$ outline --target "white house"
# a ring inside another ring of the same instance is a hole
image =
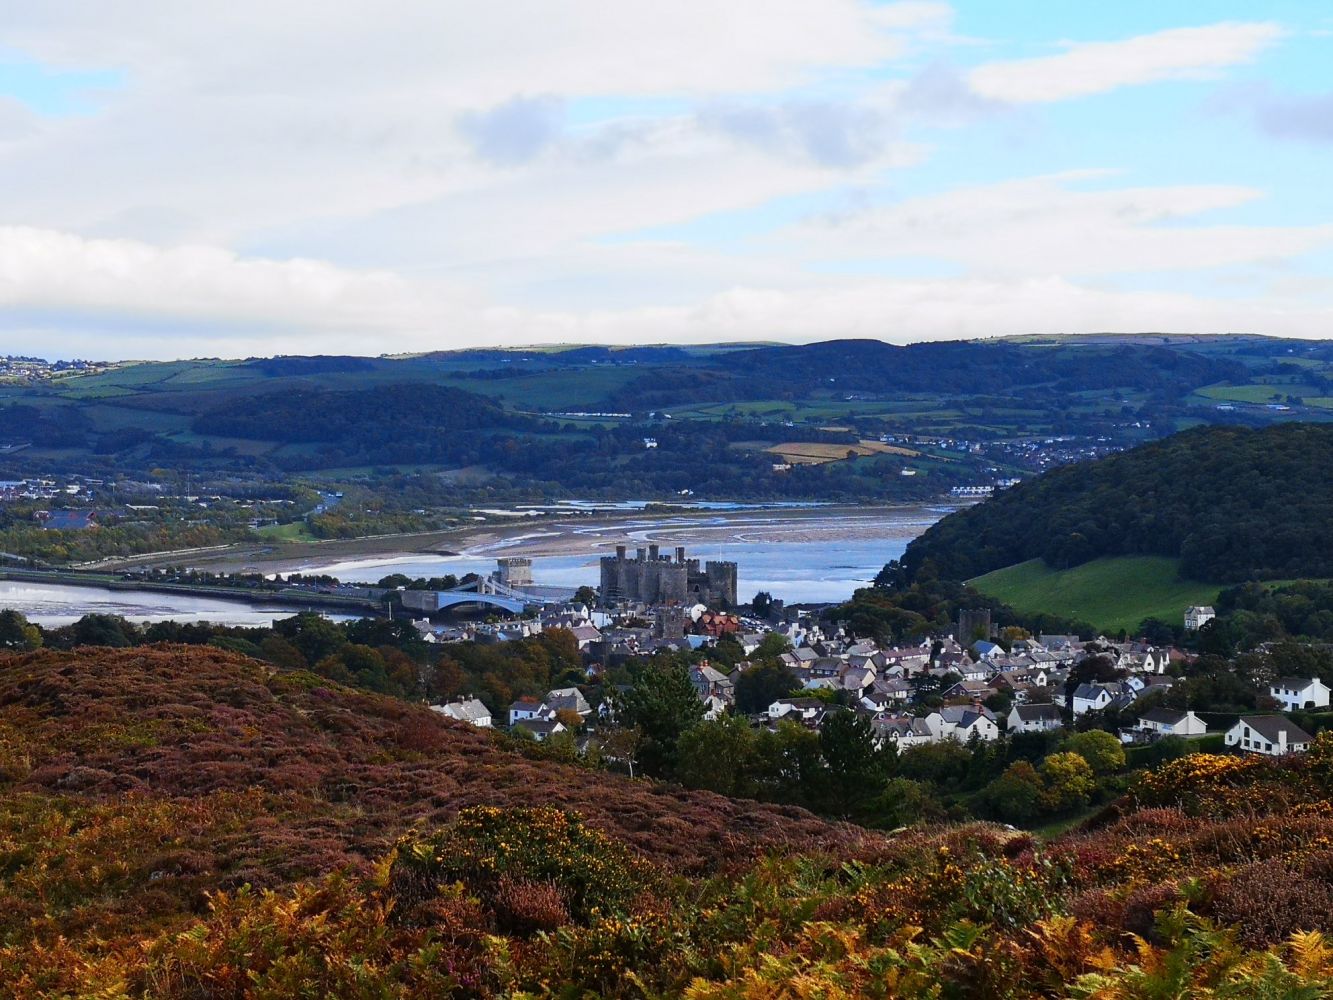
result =
[[[1163,674],[1169,664],[1169,651],[1165,649],[1150,648],[1121,651],[1117,658],[1116,669],[1145,674]]]
[[[489,711],[481,701],[475,698],[457,700],[447,704],[431,706],[432,710],[457,721],[465,722],[478,727],[487,728],[492,727],[492,717]]]
[[[936,742],[952,738],[965,743],[975,732],[980,739],[989,741],[997,739],[999,735],[999,727],[994,715],[989,709],[970,706],[947,706],[929,714],[924,720]]]
[[[552,716],[561,709],[576,712],[581,718],[586,719],[592,715],[592,708],[577,687],[573,687],[549,690],[544,702],[548,715]]]
[[[1191,606],[1186,609],[1184,617],[1184,626],[1187,631],[1196,631],[1200,629],[1208,622],[1214,619],[1216,615],[1214,608],[1210,606]]]
[[[544,702],[536,698],[524,697],[515,701],[509,706],[508,717],[508,723],[511,727],[522,721],[545,719],[552,714]]]
[[[1309,679],[1285,677],[1279,679],[1270,686],[1270,695],[1279,702],[1286,711],[1311,708],[1329,707],[1331,690],[1317,678]]]
[[[780,699],[771,704],[767,710],[770,720],[786,719],[806,723],[818,722],[828,707],[826,703],[818,699],[797,697],[793,698]]]
[[[910,682],[897,678],[875,680],[868,691],[861,692],[860,701],[862,705],[873,711],[879,711],[891,704],[907,702],[912,697],[913,689]]]
[[[933,742],[934,736],[924,720],[903,715],[881,715],[872,719],[871,724],[879,747],[894,746],[901,749]]]
[[[1276,715],[1242,716],[1225,735],[1224,741],[1227,746],[1236,747],[1249,752],[1275,756],[1305,752],[1313,738],[1285,717]]]
[[[979,659],[988,661],[1007,655],[1007,651],[998,644],[985,640],[978,640],[972,647],[972,651]]]
[[[1191,711],[1183,712],[1166,708],[1152,708],[1139,717],[1139,728],[1144,731],[1162,735],[1189,736],[1202,735],[1207,732],[1207,725]]]
[[[1061,728],[1063,724],[1062,714],[1054,704],[1021,704],[1013,706],[1007,718],[1007,729],[1009,733],[1024,732],[1044,732]]]
[[[537,742],[543,742],[551,736],[566,731],[566,727],[556,719],[544,719],[532,718],[521,720],[512,727],[517,732],[527,733]]]
[[[704,720],[713,721],[725,715],[734,705],[734,700],[729,700],[717,694],[710,694],[703,699],[704,709]]]
[[[1074,715],[1078,716],[1090,711],[1099,711],[1105,709],[1113,701],[1115,696],[1109,688],[1104,685],[1084,683],[1079,685],[1075,690],[1072,700],[1072,711]]]

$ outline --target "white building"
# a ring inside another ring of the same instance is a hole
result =
[[[521,720],[511,728],[517,733],[525,733],[533,738],[537,742],[543,742],[553,735],[566,731],[566,727],[556,719],[544,719],[532,718]]]
[[[980,739],[988,741],[998,739],[999,727],[994,715],[990,710],[983,707],[963,706],[946,706],[932,713],[924,719],[936,742],[951,739],[966,743],[974,732]]]
[[[871,724],[879,747],[896,746],[899,750],[932,742],[935,738],[924,720],[904,715],[881,715],[873,718]]]
[[[1216,617],[1214,608],[1210,606],[1191,606],[1185,610],[1184,623],[1186,631],[1196,631],[1200,629],[1208,622]]]
[[[769,706],[767,713],[771,721],[785,719],[807,723],[815,722],[822,717],[828,707],[827,703],[813,698],[798,697],[780,699]]]
[[[1111,704],[1115,697],[1109,688],[1103,685],[1085,683],[1078,686],[1075,690],[1072,700],[1072,711],[1074,715],[1078,716],[1090,711],[1101,711]]]
[[[1224,741],[1227,746],[1236,747],[1249,752],[1273,756],[1281,756],[1291,753],[1300,753],[1306,750],[1313,738],[1285,717],[1276,715],[1242,716],[1225,735]]]
[[[1284,677],[1279,679],[1270,686],[1270,695],[1279,702],[1285,711],[1313,708],[1330,707],[1330,688],[1316,678],[1307,679]]]
[[[549,718],[552,713],[544,703],[538,699],[525,697],[517,700],[509,706],[508,723],[513,728],[518,722]]]
[[[1162,735],[1189,736],[1204,735],[1207,731],[1207,725],[1191,711],[1183,712],[1166,708],[1152,708],[1139,717],[1139,728],[1143,731]]]
[[[457,700],[447,704],[431,706],[432,710],[454,720],[468,723],[481,728],[490,728],[492,724],[492,717],[489,711],[481,701],[475,698]]]
[[[1027,732],[1044,732],[1062,728],[1064,719],[1059,709],[1054,704],[1020,704],[1012,707],[1007,719],[1007,729],[1008,733]]]

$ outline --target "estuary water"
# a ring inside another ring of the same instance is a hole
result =
[[[288,617],[297,612],[291,605],[268,605],[148,591],[122,590],[18,581],[0,581],[0,608],[12,608],[21,612],[31,621],[46,627],[54,627],[72,623],[84,615],[93,613],[119,615],[137,623],[149,623],[171,620],[190,622],[204,620],[226,625],[247,626],[269,626],[275,618]]]
[[[954,508],[944,505],[875,510],[862,513],[758,510],[737,516],[733,506],[726,515],[704,509],[680,513],[645,513],[640,519],[533,524],[530,531],[484,536],[457,554],[400,553],[346,560],[312,560],[299,566],[302,572],[328,573],[346,581],[374,582],[394,572],[416,577],[491,572],[500,556],[532,557],[535,584],[572,589],[599,583],[599,558],[625,543],[631,550],[654,541],[667,551],[684,544],[690,558],[736,561],[738,565],[738,596],[745,602],[760,590],[791,603],[837,602],[848,598],[856,588],[867,585],[887,562],[901,556],[909,541]],[[289,604],[268,605],[148,591],[115,590],[0,580],[0,608],[14,608],[41,625],[59,626],[89,613],[118,614],[137,622],[204,620],[233,625],[265,625],[295,612]]]
[[[738,565],[738,596],[745,602],[760,590],[791,603],[835,602],[848,598],[856,588],[868,585],[888,561],[901,557],[909,541],[954,508],[918,507],[860,517],[842,515],[789,517],[768,511],[742,519],[695,516],[650,517],[627,523],[556,526],[469,547],[457,555],[406,554],[310,564],[302,570],[327,573],[346,581],[374,582],[396,572],[413,578],[491,572],[500,556],[532,557],[535,584],[571,588],[599,583],[599,557],[613,553],[615,544],[626,543],[632,558],[636,547],[656,541],[666,553],[683,544],[690,559],[735,561]]]

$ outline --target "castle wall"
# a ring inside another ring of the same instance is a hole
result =
[[[736,564],[731,562],[709,562],[702,571],[698,559],[684,559],[684,548],[677,548],[674,559],[669,555],[662,557],[654,544],[646,551],[640,548],[633,559],[627,558],[623,547],[618,547],[616,555],[603,557],[600,561],[601,581],[601,602],[607,606],[628,603],[661,604],[682,604],[700,601],[706,604],[732,607],[736,605]]]

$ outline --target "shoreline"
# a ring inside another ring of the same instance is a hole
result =
[[[732,541],[773,543],[915,536],[927,525],[965,505],[943,500],[933,503],[777,507],[731,511],[648,511],[542,515],[508,523],[487,523],[427,532],[311,542],[244,543],[188,556],[188,566],[219,572],[316,572],[320,565],[413,556],[489,558],[512,555],[536,558],[577,555],[600,555],[623,543],[631,549],[654,541],[664,545],[709,545]],[[104,566],[108,570],[180,565],[182,553],[157,553],[123,559]]]

